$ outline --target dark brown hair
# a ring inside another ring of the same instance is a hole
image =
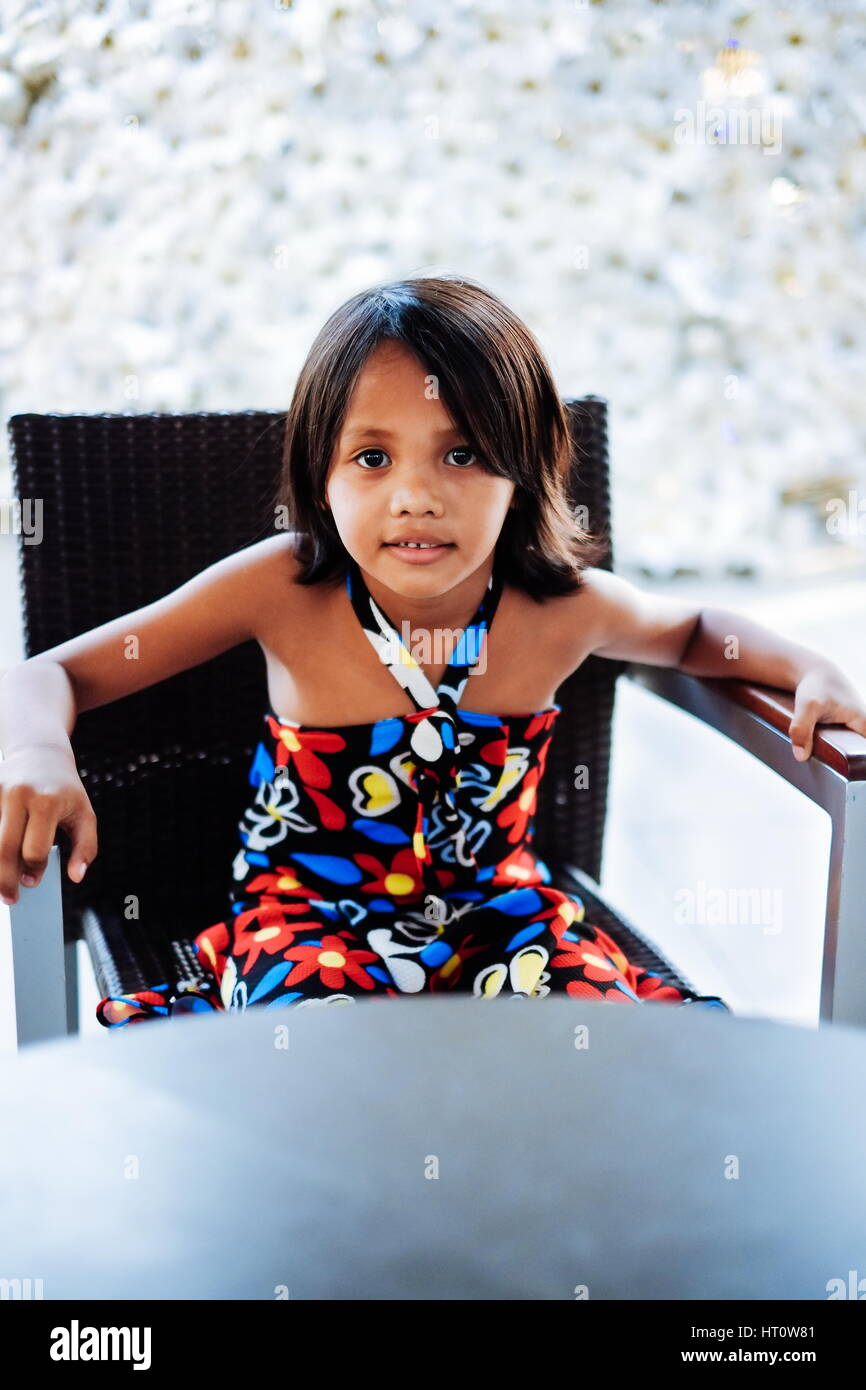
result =
[[[515,482],[514,506],[508,510],[494,553],[504,578],[537,599],[577,591],[582,571],[608,554],[605,540],[580,526],[568,498],[567,483],[572,465],[568,419],[543,351],[525,324],[495,295],[467,277],[447,274],[393,282],[358,293],[333,312],[316,337],[300,372],[287,416],[281,475],[273,505],[287,517],[287,529],[297,532],[298,582],[308,584],[345,576],[348,557],[328,509],[322,507],[328,470],[356,380],[368,357],[385,340],[402,343],[437,380],[439,394],[454,421],[481,456],[484,467]]]

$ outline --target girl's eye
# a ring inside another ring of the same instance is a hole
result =
[[[465,455],[467,454],[473,456],[467,461],[466,459],[458,460],[458,467],[466,467],[479,458],[477,452],[469,446],[456,446],[447,452],[452,454]],[[387,454],[383,450],[370,448],[362,451],[355,456],[357,461],[360,462],[368,455],[382,455],[387,458]],[[365,471],[380,471],[376,468],[367,468],[364,464]]]
[[[454,446],[456,447],[448,452],[458,454],[471,454],[474,460],[478,458],[477,452],[469,446]],[[467,466],[465,460],[462,466]],[[472,460],[468,461],[471,463]]]

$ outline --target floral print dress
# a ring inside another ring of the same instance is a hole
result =
[[[241,1011],[251,1006],[275,1007],[349,1003],[372,996],[461,991],[481,1000],[498,997],[541,998],[553,992],[617,1003],[698,1003],[727,1010],[721,998],[686,993],[630,962],[607,932],[587,921],[581,898],[553,887],[548,867],[531,849],[538,792],[560,707],[499,716],[462,709],[458,702],[481,653],[502,593],[502,580],[496,566],[474,618],[461,637],[436,691],[350,560],[345,584],[354,610],[371,644],[415,705],[416,712],[360,725],[317,727],[298,724],[268,709],[248,778],[255,792],[239,823],[240,845],[233,867],[230,914],[194,937],[195,951],[216,984],[185,1001],[187,1006]],[[107,1027],[174,1010],[165,992],[103,1000],[97,1014]]]

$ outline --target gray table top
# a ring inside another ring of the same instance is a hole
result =
[[[866,1276],[866,1031],[825,1026],[821,1031],[657,1003],[639,1008],[553,997],[535,1001],[420,996],[324,1007],[267,1009],[148,1022],[84,1041],[75,1039],[23,1048],[0,1079],[4,1140],[0,1148],[0,1276],[41,1280],[45,1299],[796,1299],[827,1300],[830,1280]]]

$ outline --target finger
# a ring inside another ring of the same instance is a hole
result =
[[[18,893],[19,851],[22,842],[27,816],[26,806],[23,800],[14,794],[6,792],[3,797],[2,814],[0,818],[0,895],[7,905],[12,905],[17,901]]]
[[[789,729],[795,757],[802,761],[811,756],[813,733],[816,724],[824,712],[824,705],[822,701],[814,697],[807,696],[801,685],[795,693],[793,716]]]
[[[814,720],[809,718],[804,713],[793,719],[789,727],[789,734],[791,738],[794,755],[800,761],[804,760],[811,756],[814,725]]]
[[[40,880],[47,864],[49,852],[54,842],[57,823],[57,813],[46,807],[30,811],[21,845],[19,867],[21,883],[28,887],[35,886]]]
[[[71,842],[67,871],[69,877],[78,883],[82,879],[87,868],[98,852],[97,826],[96,817],[91,807],[85,806],[61,823]]]

